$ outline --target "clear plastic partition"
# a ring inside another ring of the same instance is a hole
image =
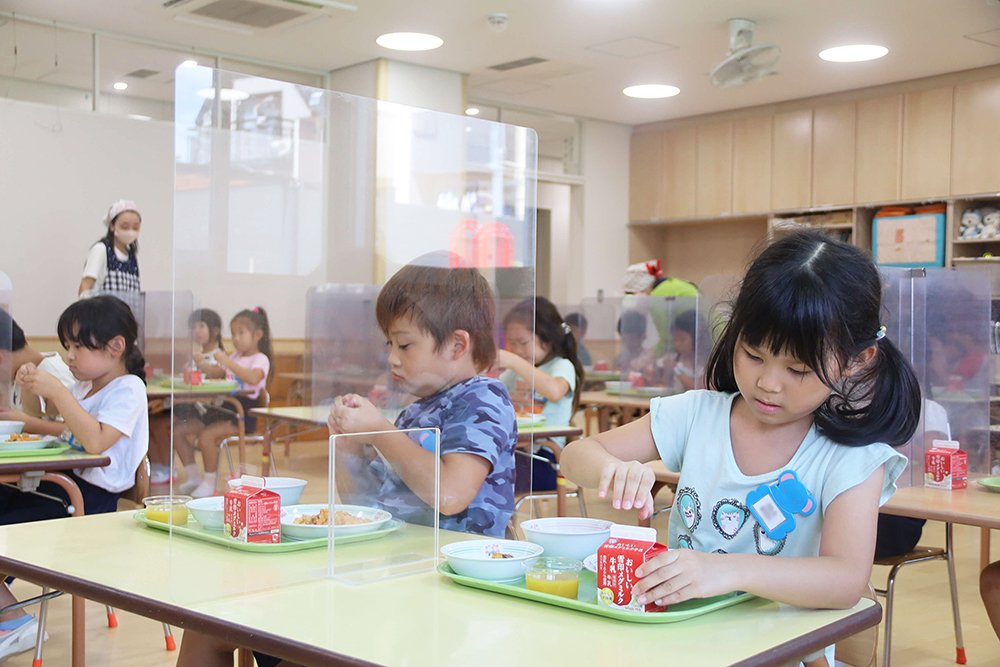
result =
[[[742,277],[733,275],[716,275],[706,277],[698,286],[697,322],[700,328],[697,332],[695,343],[695,356],[696,360],[695,373],[699,388],[708,384],[705,373],[711,352],[729,320],[731,305],[737,297]]]
[[[11,316],[13,300],[13,287],[12,282],[7,274],[0,270],[0,308],[6,316],[0,317],[0,408],[8,409],[14,407],[14,379],[12,373],[13,364],[12,353],[12,320]]]
[[[620,342],[620,350],[613,365],[618,370],[621,394],[651,398],[679,393],[696,388],[696,341],[699,329],[696,297],[631,295],[624,298],[616,329]]]
[[[533,130],[356,97],[292,83],[198,67],[176,69],[175,116],[174,292],[192,295],[174,308],[170,460],[196,466],[201,479],[181,473],[173,492],[218,498],[238,482],[233,473],[271,473],[264,445],[280,443],[285,425],[311,432],[273,450],[280,477],[266,477],[265,485],[279,492],[290,483],[295,491],[281,494],[285,525],[292,509],[308,503],[329,510],[336,487],[325,424],[339,396],[379,413],[380,425],[394,430],[401,411],[448,389],[444,385],[417,392],[400,380],[425,371],[401,370],[388,345],[399,319],[416,318],[416,310],[397,301],[386,304],[387,322],[376,317],[385,288],[408,266],[427,266],[479,275],[488,309],[451,298],[447,280],[442,289],[397,291],[429,314],[413,335],[432,335],[471,307],[474,320],[443,333],[420,358],[438,365],[457,353],[462,373],[444,374],[457,382],[470,367],[473,377],[496,366],[499,331],[497,303],[534,298],[536,137]],[[258,546],[218,537],[209,551],[178,527],[171,531],[171,591],[179,602],[208,599],[293,583],[346,568],[351,558],[328,559],[348,545],[322,538],[306,545],[283,525],[279,543]],[[512,429],[495,443],[491,464],[502,476],[504,517],[513,507],[513,451],[516,434]],[[422,430],[440,426],[442,433],[432,472],[460,438],[447,438],[449,424],[421,424]],[[193,351],[210,321],[221,322],[221,350],[209,351],[216,339]],[[354,567],[361,572],[398,565],[387,552],[380,567]],[[389,505],[391,499],[372,496],[362,506]],[[448,305],[442,312],[424,306],[424,298]],[[368,546],[377,552],[393,540],[371,540]],[[436,559],[433,545],[413,552]],[[301,382],[303,392],[288,392],[290,382]],[[412,453],[428,452],[414,441]],[[192,514],[191,528],[204,529]],[[283,405],[297,395],[303,402]]]
[[[613,365],[620,352],[620,342],[617,330],[618,320],[621,314],[622,298],[605,298],[603,299],[583,299],[575,312],[581,322],[586,322],[585,330],[582,334],[583,344],[592,362],[584,367],[586,375],[585,381],[589,387],[609,381],[619,381],[619,374]]]

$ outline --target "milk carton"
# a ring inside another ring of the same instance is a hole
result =
[[[925,452],[925,485],[929,487],[947,489],[956,489],[967,488],[967,454],[959,448],[960,443],[956,441],[944,440],[934,440],[932,448]]]
[[[630,526],[616,525],[612,527],[610,538],[598,549],[597,572],[598,604],[616,609],[643,612],[660,612],[668,610],[666,606],[659,606],[652,602],[642,605],[632,596],[632,590],[639,579],[635,573],[636,568],[659,554],[667,551],[667,546],[656,542],[656,529]]]
[[[227,492],[224,497],[224,531],[227,536],[245,543],[280,543],[280,496],[275,492],[266,490],[264,478],[243,475],[239,486]]]

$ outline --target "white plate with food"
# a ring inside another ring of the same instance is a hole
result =
[[[0,451],[7,450],[36,450],[45,449],[51,446],[53,442],[59,441],[56,436],[50,436],[23,434],[14,433],[0,435]]]
[[[598,554],[593,554],[584,559],[583,564],[584,568],[591,572],[596,574],[598,569],[597,564]]]
[[[530,414],[518,413],[516,416],[516,422],[518,426],[525,426],[537,424],[546,420],[543,414]]]
[[[329,504],[303,504],[281,508],[281,534],[292,538],[309,539],[326,536],[328,532]],[[337,505],[334,514],[334,527],[336,535],[353,535],[375,531],[392,519],[392,515],[386,511],[375,508],[355,505]]]

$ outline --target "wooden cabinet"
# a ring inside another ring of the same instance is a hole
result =
[[[812,206],[847,205],[854,203],[855,142],[856,130],[856,105],[854,102],[815,108],[813,117]]]
[[[662,133],[652,132],[632,135],[630,144],[629,197],[629,219],[635,221],[649,220],[656,217],[662,201]]]
[[[775,113],[773,120],[773,141],[771,207],[775,210],[807,208],[810,204],[812,153],[812,109]]]
[[[696,136],[697,144],[696,199],[696,214],[700,217],[712,217],[732,213],[733,145],[733,122],[725,122],[698,127]]]
[[[904,99],[902,168],[901,196],[903,200],[942,197],[950,193],[953,88],[949,87],[907,94]]]
[[[694,217],[696,213],[697,130],[694,127],[669,130],[664,133],[662,141],[661,180],[662,194],[661,217],[669,219]]]
[[[957,85],[954,90],[954,128],[951,184],[950,193],[954,195],[1000,192],[1000,79]]]
[[[733,121],[733,212],[737,214],[766,212],[770,207],[772,144],[772,116],[759,116],[739,119]]]
[[[902,94],[857,102],[855,157],[855,202],[860,203],[893,201],[900,198],[900,159],[903,99]]]

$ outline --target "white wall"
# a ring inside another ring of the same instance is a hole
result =
[[[574,264],[573,259],[570,254],[570,221],[571,195],[570,186],[561,184],[539,183],[537,191],[537,205],[539,209],[546,209],[550,211],[550,283],[549,290],[550,300],[557,304],[570,303],[570,285],[572,281],[571,268]]]
[[[8,100],[0,103],[0,217],[3,239],[0,245],[0,269],[10,274],[14,287],[13,315],[29,336],[54,336],[56,323],[62,310],[75,300],[88,248],[104,234],[103,218],[110,204],[121,197],[135,200],[143,219],[139,253],[143,289],[168,291],[171,287],[173,196],[173,125]]]
[[[573,278],[568,285],[568,302],[577,302],[582,298],[595,298],[599,289],[603,289],[606,297],[621,295],[621,280],[628,263],[628,228],[629,150],[631,130],[629,126],[586,119],[582,124],[582,171],[586,181],[580,194],[574,193],[570,259]],[[577,217],[578,204],[582,204],[581,216]]]
[[[330,89],[336,91],[352,95],[375,99],[376,94],[377,60],[372,60],[330,72]]]
[[[455,114],[464,114],[463,85],[463,75],[459,73],[390,60],[387,64],[387,96],[386,101]]]

